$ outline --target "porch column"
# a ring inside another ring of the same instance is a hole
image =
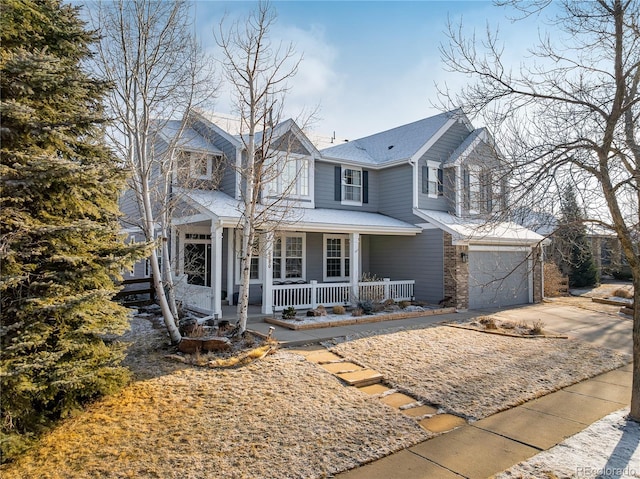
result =
[[[234,283],[235,259],[235,229],[229,227],[227,230],[227,277],[227,299],[228,305],[233,305]]]
[[[350,233],[350,244],[349,259],[350,273],[351,295],[355,302],[359,300],[359,282],[361,274],[360,271],[360,233]]]
[[[263,280],[262,285],[262,314],[272,314],[273,286],[273,248],[274,236],[273,232],[267,232],[264,236],[264,243],[261,249],[263,270],[262,275]]]
[[[222,318],[221,297],[222,265],[222,249],[223,227],[217,222],[211,221],[211,228],[212,249],[211,254],[211,274],[212,296],[212,314],[218,319]]]

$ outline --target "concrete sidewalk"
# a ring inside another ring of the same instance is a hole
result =
[[[603,374],[510,409],[436,437],[372,463],[336,476],[342,479],[380,479],[392,477],[406,479],[460,478],[485,479],[563,441],[610,413],[629,405],[631,394],[631,364],[622,368]]]

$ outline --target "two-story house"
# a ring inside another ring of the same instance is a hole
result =
[[[507,199],[508,183],[500,178],[501,170],[489,136],[484,129],[475,130],[461,111],[452,111],[319,151],[291,119],[274,127],[273,149],[285,149],[280,156],[287,163],[262,196],[285,194],[290,198],[290,214],[279,222],[275,234],[260,235],[251,266],[250,298],[261,303],[265,314],[291,306],[299,308],[350,303],[375,287],[385,298],[421,300],[432,303],[443,302],[463,309],[522,304],[541,300],[542,282],[539,248],[542,237],[514,223],[487,221],[487,217]],[[171,249],[183,304],[221,318],[223,301],[231,304],[239,287],[239,223],[242,213],[242,180],[238,170],[244,153],[241,138],[224,130],[205,112],[193,111],[188,140],[181,149],[181,171],[194,181],[187,188],[177,184],[174,191],[180,203],[173,218]],[[363,275],[379,278],[380,282],[362,281]]]

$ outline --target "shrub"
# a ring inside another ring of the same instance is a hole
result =
[[[534,321],[530,330],[531,334],[536,335],[541,335],[545,332],[543,330],[544,326],[544,322],[540,320],[535,320],[537,321]]]
[[[614,291],[613,295],[616,297],[624,298],[625,299],[633,299],[633,292],[625,288],[619,288]]]
[[[366,300],[358,302],[357,307],[362,310],[364,314],[372,314],[374,310],[374,303],[370,300]]]
[[[282,315],[282,319],[294,319],[296,316],[296,311],[294,307],[291,306],[283,310]]]
[[[558,266],[552,262],[546,262],[543,267],[544,269],[544,296],[549,297],[558,297],[567,294],[567,287],[568,281],[567,277],[563,276]]]
[[[356,308],[352,310],[352,316],[357,317],[362,316],[363,314],[363,310],[360,308]]]
[[[412,304],[411,303],[410,301],[403,300],[405,301],[400,301],[398,304],[401,309],[405,309]]]
[[[497,326],[494,319],[490,316],[487,316],[479,318],[479,323],[483,325],[487,330],[493,330],[497,329]]]
[[[332,307],[332,314],[338,315],[342,315],[345,314],[345,310],[344,306],[338,305]]]

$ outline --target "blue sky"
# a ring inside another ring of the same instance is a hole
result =
[[[279,19],[271,34],[275,41],[292,42],[303,60],[286,101],[285,114],[294,118],[303,111],[318,106],[319,110],[314,128],[319,133],[331,134],[335,131],[338,139],[353,139],[439,113],[434,104],[438,103],[436,84],[443,85],[446,81],[454,90],[469,80],[447,72],[442,64],[438,47],[447,40],[445,32],[448,17],[456,23],[462,19],[466,33],[484,32],[488,23],[493,28],[499,27],[505,43],[507,59],[516,65],[526,56],[526,47],[536,41],[540,18],[514,25],[509,19],[510,12],[487,1],[351,1],[282,1],[273,3]],[[201,0],[195,3],[198,36],[204,45],[214,51],[215,45],[212,32],[224,14],[228,14],[228,21],[245,16],[256,4],[243,1],[211,1]],[[222,113],[230,113],[232,108],[228,91],[221,91],[215,108]]]

